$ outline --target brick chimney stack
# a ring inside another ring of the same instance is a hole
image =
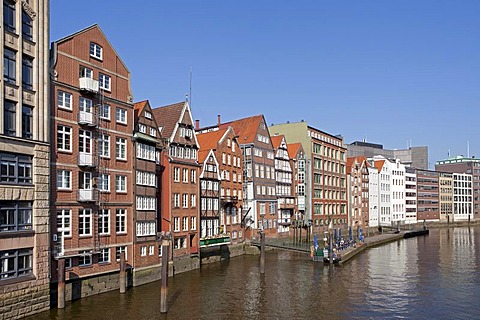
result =
[[[199,130],[200,128],[200,120],[196,119],[195,122],[195,130]]]
[[[221,122],[221,117],[219,113],[217,116],[217,125],[220,126]]]

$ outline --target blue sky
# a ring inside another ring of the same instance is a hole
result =
[[[332,134],[343,134],[346,143],[366,138],[368,142],[380,143],[390,149],[421,145],[428,145],[430,166],[448,155],[467,154],[467,142],[471,154],[480,157],[480,21],[480,0],[447,1],[443,0],[361,1],[250,1],[209,0],[185,1],[84,1],[80,2],[51,0],[51,41],[55,40],[93,24],[98,23],[131,71],[134,101],[149,99],[154,107],[181,101],[189,91],[189,72],[193,70],[191,99],[194,118],[200,119],[201,126],[215,124],[218,114],[226,121],[263,113],[269,125],[304,120],[314,127]]]

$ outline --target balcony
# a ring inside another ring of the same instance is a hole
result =
[[[202,238],[200,240],[200,247],[203,248],[207,247],[218,246],[228,244],[230,244],[230,236],[226,235],[219,235],[214,237]]]
[[[79,79],[79,84],[80,90],[94,93],[98,93],[99,89],[99,83],[98,81],[91,78],[86,77],[82,77],[80,78]]]
[[[85,125],[94,126],[96,125],[93,113],[89,112],[81,111],[79,111],[78,118],[78,123],[82,125],[87,124]]]
[[[89,153],[80,152],[79,155],[78,162],[78,166],[87,167],[93,167],[95,166],[93,154]]]
[[[79,189],[78,192],[78,201],[81,202],[95,202],[96,200],[96,195],[95,190],[91,189]]]

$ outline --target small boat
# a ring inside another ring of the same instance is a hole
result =
[[[341,260],[341,258],[339,257],[333,257],[333,263],[336,264],[340,262]],[[328,257],[324,257],[323,259],[324,263],[329,264],[330,262],[330,258]]]

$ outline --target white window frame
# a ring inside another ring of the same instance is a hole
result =
[[[90,56],[96,59],[103,60],[103,48],[98,44],[94,42],[90,42]]]
[[[111,91],[111,77],[105,74],[101,73],[99,73],[99,87],[104,90],[107,91]]]
[[[92,213],[91,209],[80,209],[79,212],[79,236],[91,236],[92,234]],[[80,227],[83,223],[84,227],[83,228],[83,233]],[[87,223],[89,227],[87,229],[86,227]]]
[[[99,235],[109,235],[110,233],[110,210],[106,209],[100,209],[98,213],[98,229]],[[104,227],[106,221],[106,230],[104,230]]]
[[[149,247],[149,255],[154,255],[154,250],[155,246],[151,245]]]
[[[188,231],[189,217],[182,217],[182,231]]]
[[[110,136],[106,134],[100,134],[99,140],[100,156],[100,157],[105,158],[110,158]]]
[[[57,147],[58,151],[72,152],[72,128],[67,126],[62,125],[58,124],[60,125],[57,125]],[[58,143],[58,139],[60,133],[61,135],[62,145],[61,147]],[[66,145],[66,143],[67,139],[69,142],[69,148],[67,149],[62,147]]]
[[[92,113],[93,107],[93,103],[91,99],[80,96],[79,99],[79,110],[83,112],[90,113]]]
[[[195,231],[196,229],[196,218],[197,217],[194,216],[190,217],[190,225],[191,223],[190,227],[192,231]]]
[[[145,111],[145,118],[150,119],[152,119],[152,113],[148,111]]]
[[[145,124],[141,124],[140,122],[138,129],[140,133],[145,133],[146,135],[147,127]]]
[[[123,108],[119,107],[116,107],[116,119],[117,123],[126,124],[127,124],[127,110]]]
[[[99,117],[103,119],[110,120],[110,114],[111,106],[108,104],[104,104],[100,106],[100,112]]]
[[[183,168],[182,171],[182,181],[183,183],[187,183],[189,182],[188,177],[189,170],[185,168]]]
[[[72,94],[62,91],[59,90],[57,93],[57,104],[59,108],[67,110],[72,110]]]
[[[58,170],[57,173],[57,189],[60,190],[71,190],[72,188],[72,172],[69,170]],[[59,187],[59,182],[60,182],[61,180],[61,183]],[[62,179],[60,180],[59,180],[59,176]]]
[[[174,217],[174,232],[179,232],[180,230],[180,217]]]
[[[140,256],[144,257],[147,256],[147,248],[146,246],[142,246],[140,249]]]
[[[183,193],[185,194],[182,194],[182,208],[188,208],[189,200],[188,194],[187,193]]]
[[[110,261],[110,248],[102,248],[100,252],[99,257],[98,263],[100,264],[105,263],[109,263]]]
[[[127,246],[119,246],[115,247],[116,256],[116,260],[117,262],[120,261],[120,255],[123,251],[125,254],[125,259],[127,262]],[[117,257],[118,255],[118,259]]]
[[[115,218],[115,233],[118,234],[126,234],[127,232],[127,210],[123,208],[118,208],[120,209],[116,209]]]
[[[116,192],[126,193],[127,191],[127,176],[123,175],[116,175]]]
[[[101,192],[110,192],[110,175],[108,174],[100,174],[98,178],[98,187]]]
[[[92,256],[91,252],[87,250],[82,250],[84,251],[80,251],[79,263],[79,267],[92,265]]]
[[[116,140],[116,159],[121,160],[126,160],[127,158],[127,141],[125,138],[117,137]]]

